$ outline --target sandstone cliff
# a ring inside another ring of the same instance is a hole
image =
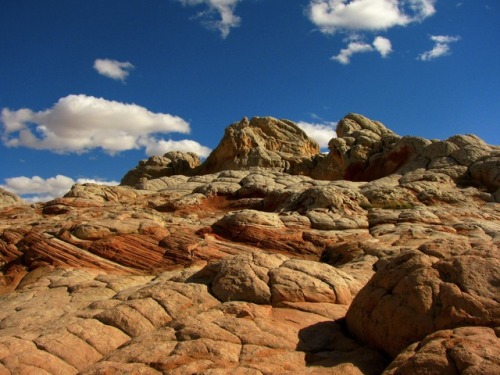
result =
[[[276,135],[261,136],[259,153],[273,156],[257,163],[249,151],[227,161],[223,157],[233,144],[214,151],[212,161],[194,173],[140,177],[130,186],[75,185],[64,197],[39,205],[18,204],[0,209],[0,263],[0,373],[97,374],[111,373],[170,374],[492,374],[500,373],[500,258],[499,149],[469,135],[438,141],[398,136],[379,123],[351,113],[339,123],[338,138],[330,142],[330,154],[319,157],[313,145],[289,123],[266,118],[236,124],[230,132],[241,132],[238,136],[226,138],[256,140],[245,133],[253,121],[257,130],[274,123]],[[300,138],[280,149],[272,140],[283,136],[283,128]],[[172,160],[187,158],[179,154],[158,163],[164,169],[172,168]],[[321,170],[329,179],[315,178]]]

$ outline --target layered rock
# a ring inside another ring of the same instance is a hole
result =
[[[0,187],[0,208],[18,205],[22,205],[26,202],[18,196],[17,195],[5,190]]]
[[[190,173],[154,178],[144,175],[130,186],[75,185],[67,195],[47,203],[6,207],[0,210],[0,373],[143,373],[147,374],[224,373],[368,374],[391,373],[498,373],[499,279],[500,210],[498,204],[498,147],[487,145],[474,136],[456,136],[442,142],[397,136],[381,124],[357,115],[349,115],[341,122],[329,156],[314,156],[314,151],[290,123],[267,118],[233,126],[233,140],[256,142],[275,156],[255,167],[249,148],[234,160],[217,159],[216,165],[232,162],[235,169],[199,175]],[[296,135],[279,150],[276,141],[288,131]]]
[[[296,174],[302,171],[307,171],[308,164],[312,167],[311,159],[320,151],[317,143],[309,138],[295,123],[287,120],[280,120],[270,117],[255,117],[250,120],[246,118],[227,127],[221,142],[205,161],[199,170],[199,174],[208,174],[228,170],[242,170],[254,167],[269,168],[273,170]]]
[[[164,272],[156,276],[120,276],[80,270],[40,268],[28,275],[8,299],[0,299],[1,312],[0,333],[0,368],[4,373],[43,372],[53,374],[99,374],[104,372],[161,374],[159,373],[257,373],[266,374],[287,372],[321,374],[328,368],[328,373],[358,373],[377,374],[386,366],[386,360],[381,354],[357,343],[348,336],[341,324],[335,321],[345,313],[345,307],[325,302],[305,302],[292,306],[275,307],[247,302],[244,296],[238,301],[219,301],[211,295],[206,285],[188,281],[199,277],[195,271]],[[258,264],[273,262],[262,258]]]
[[[191,173],[194,168],[198,167],[201,163],[199,157],[195,153],[189,152],[172,151],[160,156],[152,156],[148,159],[140,161],[138,165],[124,176],[121,181],[121,185],[134,186],[144,180],[155,179],[160,177],[187,174]]]

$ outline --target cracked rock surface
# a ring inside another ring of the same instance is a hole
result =
[[[331,141],[329,155],[315,155],[315,147],[289,122],[264,118],[246,120],[233,126],[226,139],[204,175],[191,172],[199,167],[193,155],[177,154],[143,163],[130,186],[75,185],[65,196],[49,202],[29,205],[7,193],[0,193],[0,374],[381,374],[500,374],[500,273],[500,180],[499,149],[471,135],[455,136],[443,141],[430,141],[415,137],[400,137],[377,122],[352,113],[339,123],[338,137]],[[222,169],[223,152],[244,141],[248,143],[244,160],[235,160]],[[296,140],[281,147],[277,140],[292,132]],[[185,175],[169,175],[175,171],[191,171]],[[252,152],[252,142],[258,142],[260,149]],[[268,159],[256,160],[258,152]]]

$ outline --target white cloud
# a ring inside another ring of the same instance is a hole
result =
[[[202,158],[206,158],[210,154],[212,150],[208,147],[204,146],[197,142],[192,140],[182,140],[178,141],[158,139],[153,138],[143,139],[143,143],[146,149],[146,153],[148,156],[159,155],[163,155],[168,152],[173,151],[193,152]]]
[[[335,131],[337,124],[336,122],[310,123],[306,122],[298,122],[297,124],[307,135],[318,143],[321,149],[327,148],[329,141],[337,136]]]
[[[106,59],[96,59],[93,66],[96,71],[100,74],[109,78],[117,80],[125,81],[129,74],[131,69],[135,67],[129,62],[120,62],[116,60]]]
[[[373,43],[373,45],[377,51],[381,54],[382,57],[387,57],[392,51],[392,45],[390,40],[386,38],[379,36],[377,37],[376,37]]]
[[[310,0],[307,12],[309,18],[323,33],[332,34],[338,31],[366,31],[385,30],[397,26],[405,26],[411,23],[421,21],[435,13],[435,0],[325,0]]]
[[[64,195],[68,192],[75,183],[83,184],[84,183],[94,183],[102,185],[117,185],[120,183],[116,181],[106,181],[98,179],[94,179],[80,178],[76,180],[63,175],[59,175],[45,179],[38,176],[28,177],[14,177],[5,179],[5,184],[0,186],[6,190],[21,196],[27,201],[32,203],[37,202],[48,201]]]
[[[361,41],[356,40],[350,42],[346,48],[342,49],[336,56],[332,56],[331,60],[335,60],[342,64],[346,65],[350,63],[351,58],[354,54],[378,51],[382,57],[387,57],[392,51],[392,45],[389,39],[382,37],[378,36],[373,41],[372,45]]]
[[[332,57],[332,60],[335,60],[345,65],[350,63],[350,59],[353,54],[369,52],[373,51],[373,47],[369,44],[361,42],[350,42],[347,47],[341,50],[338,55]]]
[[[226,38],[229,34],[232,28],[238,27],[241,22],[241,18],[234,14],[235,6],[242,0],[178,0],[183,6],[191,6],[204,5],[207,9],[199,13],[196,18],[201,18],[204,25],[210,29],[216,29],[220,31],[222,38]],[[214,19],[214,14],[218,15],[220,19]]]
[[[82,95],[71,95],[60,99],[52,108],[43,111],[35,112],[27,108],[14,111],[4,108],[1,115],[0,119],[3,124],[2,141],[8,147],[22,146],[40,150],[49,150],[61,153],[69,152],[82,153],[96,148],[100,148],[110,154],[133,149],[138,149],[148,145],[152,147],[152,141],[156,135],[174,132],[186,134],[190,132],[189,123],[179,117],[168,114],[150,112],[146,108],[133,104],[128,104]]]
[[[447,55],[449,54],[451,50],[449,44],[460,40],[459,36],[435,35],[437,36],[430,36],[430,39],[435,43],[432,49],[423,53],[419,55],[417,59],[424,61],[430,61],[436,58]]]

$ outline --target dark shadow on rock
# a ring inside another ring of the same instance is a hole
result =
[[[346,328],[344,319],[341,320],[321,322],[305,328],[299,331],[299,342],[296,350],[305,352],[307,366],[314,366],[330,368],[346,366],[352,366],[359,369],[364,374],[380,374],[386,368],[390,361],[390,359],[382,353],[359,343],[359,342],[350,336]]]

